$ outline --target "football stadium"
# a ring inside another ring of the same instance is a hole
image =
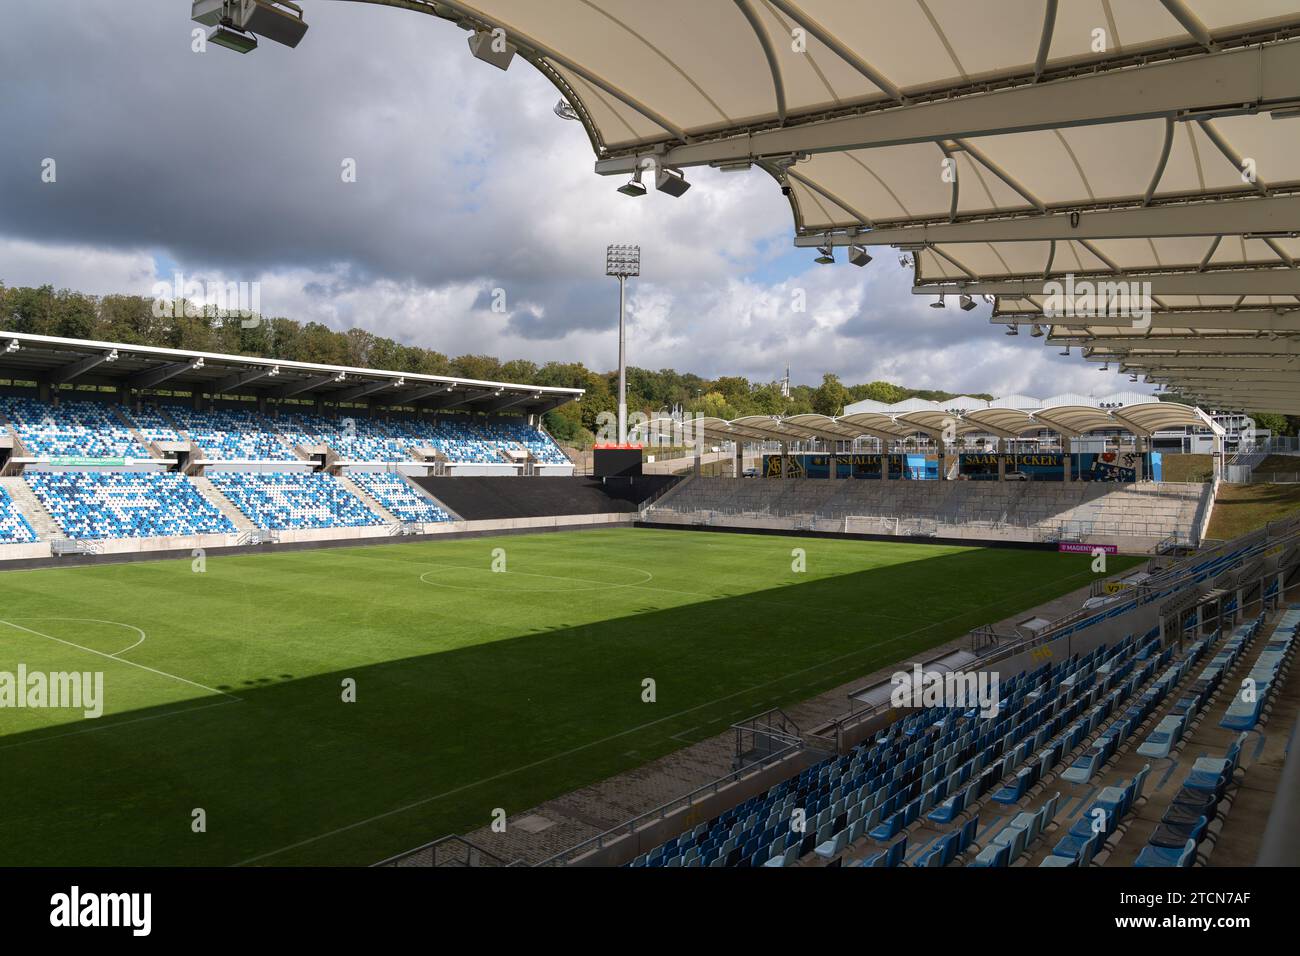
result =
[[[112,142],[149,171],[124,179],[52,137],[49,159],[16,147],[0,157],[40,184],[0,214],[0,867],[62,867],[93,883],[89,868],[353,868],[403,883],[417,871],[615,869],[610,887],[657,869],[1070,868],[1147,880],[1146,869],[1259,868],[1300,865],[1300,682],[1289,679],[1300,626],[1300,7],[1289,0],[659,0],[157,0],[148,12],[199,56],[167,62],[166,79],[195,98],[279,96],[289,113],[322,96],[293,71],[327,69],[331,50],[362,48],[376,28],[456,46],[442,95],[467,110],[533,111],[539,86],[560,98],[539,128],[583,134],[610,208],[657,208],[742,234],[751,220],[719,191],[745,177],[780,206],[798,273],[873,284],[896,260],[919,312],[884,304],[865,356],[933,316],[925,350],[853,369],[935,387],[843,386],[832,370],[860,360],[824,351],[770,384],[745,379],[751,360],[790,364],[763,330],[691,317],[679,366],[717,369],[707,377],[638,367],[667,330],[653,272],[674,254],[670,240],[635,245],[596,216],[579,227],[605,255],[595,312],[597,374],[546,323],[589,321],[543,276],[556,301],[508,313],[531,360],[508,362],[432,349],[492,350],[446,297],[375,322],[353,309],[384,256],[425,255],[369,233],[367,262],[310,279],[305,249],[349,232],[374,203],[394,225],[407,213],[405,173],[384,169],[394,193],[322,210],[286,197],[266,238],[164,146]],[[144,293],[91,280],[110,207],[71,220],[101,200],[174,204],[153,229]],[[281,247],[304,295],[281,307],[287,281],[227,270],[218,283],[154,286],[174,266],[222,261],[225,228],[242,243]],[[463,250],[489,269],[533,260],[549,244],[514,223],[492,221],[495,243]],[[231,180],[290,195],[316,173],[249,160]],[[455,214],[472,221],[500,181],[473,172]],[[73,888],[51,925],[105,925]],[[438,129],[450,166],[475,168],[464,128]],[[191,214],[163,192],[160,164],[202,200]],[[1009,379],[984,361],[994,351],[1039,366]],[[361,83],[399,84],[398,54]],[[466,315],[497,310],[489,282]],[[374,103],[372,136],[401,109]],[[372,169],[343,153],[342,181]],[[542,190],[537,208],[565,207],[564,192]],[[1249,917],[1208,903],[1196,919]],[[51,247],[69,272],[33,265]]]

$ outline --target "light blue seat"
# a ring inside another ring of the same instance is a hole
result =
[[[1077,784],[1087,784],[1103,763],[1104,749],[1095,745],[1076,759],[1069,768],[1062,772],[1061,779]]]
[[[1011,847],[1007,845],[996,845],[991,843],[982,848],[976,858],[967,866],[972,867],[995,867],[1000,868],[1008,866],[1011,851]]]
[[[1179,867],[1190,867],[1194,859],[1197,842],[1193,839],[1189,839],[1181,850],[1148,845],[1144,847],[1133,865],[1137,867],[1160,867],[1164,868]]]
[[[819,844],[814,851],[816,855],[827,861],[834,859],[844,850],[848,842],[848,829],[842,829],[830,839]]]
[[[992,841],[990,845],[1004,846],[1008,848],[1009,854],[1005,865],[1010,865],[1015,862],[1024,850],[1027,842],[1027,832],[1025,828],[1017,826],[1013,822],[1002,828]]]
[[[895,837],[901,832],[903,824],[903,815],[900,811],[893,814],[886,820],[870,830],[868,834],[872,840],[879,842],[885,842]]]
[[[1154,728],[1143,743],[1136,748],[1136,752],[1141,756],[1157,759],[1168,757],[1173,748],[1181,737],[1184,721],[1183,717],[1176,715],[1168,715]]]

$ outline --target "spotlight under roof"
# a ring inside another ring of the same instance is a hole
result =
[[[243,54],[247,54],[257,48],[258,42],[255,36],[224,26],[219,26],[207,36],[207,41],[218,46]]]
[[[854,245],[849,247],[848,261],[852,264],[859,267],[863,267],[872,261],[872,257],[864,246],[860,245]]]
[[[833,247],[828,245],[817,247],[819,254],[814,261],[819,264],[833,264],[835,261]]]
[[[644,196],[647,192],[647,188],[640,182],[639,173],[631,180],[622,186],[618,187],[617,192],[630,197],[637,197]]]
[[[974,309],[976,305],[972,297],[968,294],[961,294],[959,297],[959,306],[962,311],[970,311]]]
[[[505,40],[504,31],[482,31],[472,34],[467,40],[473,56],[503,71],[507,70],[516,52],[516,47]]]
[[[681,196],[691,187],[680,170],[667,167],[658,168],[656,176],[656,189],[676,198]]]

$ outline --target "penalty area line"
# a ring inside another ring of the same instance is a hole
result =
[[[187,684],[191,686],[235,700],[243,700],[238,696],[204,684],[142,664],[59,638],[1,619],[0,624],[80,650],[118,663],[123,664],[172,680]]]

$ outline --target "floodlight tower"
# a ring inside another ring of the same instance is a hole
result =
[[[617,444],[622,445],[627,443],[626,374],[625,341],[625,285],[627,277],[639,277],[640,261],[640,245],[612,244],[607,246],[606,263],[606,275],[618,278],[620,291],[619,322],[618,398],[618,425]]]

